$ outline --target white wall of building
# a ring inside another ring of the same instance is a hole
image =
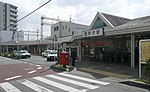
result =
[[[83,31],[87,30],[89,27],[89,26],[79,24],[70,22],[59,22],[55,24],[51,27],[51,36],[52,38],[55,34],[57,37],[63,37],[70,36],[81,35]]]

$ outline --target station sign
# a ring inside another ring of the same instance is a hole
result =
[[[83,37],[87,37],[96,36],[104,35],[104,32],[102,28],[101,29],[91,30],[90,30],[83,32]]]

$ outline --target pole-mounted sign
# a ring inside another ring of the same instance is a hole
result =
[[[143,64],[147,64],[146,61],[146,60],[150,58],[150,39],[145,39],[147,40],[140,40],[139,43],[139,78],[143,77],[142,76],[142,69],[141,65]]]

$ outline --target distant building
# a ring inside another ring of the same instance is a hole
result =
[[[18,11],[17,10],[17,6],[12,5],[7,3],[0,2],[0,28],[1,30],[12,31],[17,31],[17,15],[18,17],[17,13]]]
[[[55,35],[59,38],[65,37],[72,36],[82,35],[82,32],[88,29],[89,27],[90,26],[75,23],[71,22],[59,22],[57,23],[53,25],[52,24],[51,31],[51,37],[55,37],[53,36]]]
[[[17,20],[18,22],[17,17],[18,15],[17,14],[18,10],[17,12],[17,6],[12,5],[7,3],[0,2],[0,42],[3,42],[12,40],[17,41],[15,40],[23,41],[24,39],[23,32],[17,32]]]
[[[20,31],[0,31],[0,42],[13,41],[24,41],[24,32]]]

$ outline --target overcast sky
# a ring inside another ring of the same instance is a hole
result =
[[[132,19],[145,16],[150,16],[150,0],[53,0],[39,10],[25,19],[19,22],[18,25],[18,29],[21,30],[28,30],[35,31],[38,29],[40,30],[40,21],[41,16],[44,16],[52,18],[58,18],[65,20],[69,20],[70,14],[72,18],[73,18],[75,23],[85,24],[86,25],[90,25],[94,17],[98,11],[114,15]],[[47,1],[49,0],[0,0],[0,1],[5,3],[9,3],[18,7],[18,19],[19,19],[23,17]],[[48,27],[44,26],[44,36],[50,36],[50,27]]]

